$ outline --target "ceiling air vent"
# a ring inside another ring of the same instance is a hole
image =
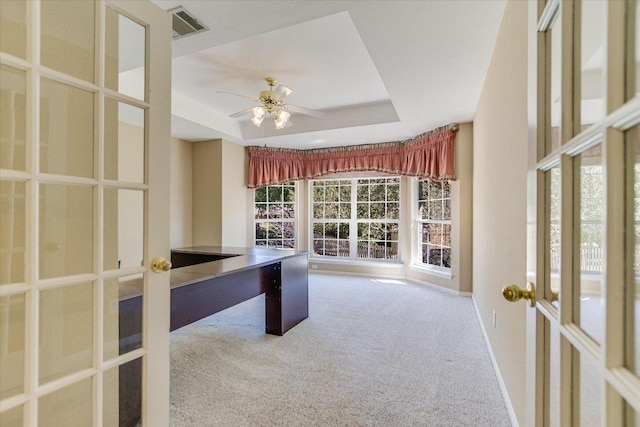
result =
[[[180,6],[168,11],[172,14],[173,26],[173,38],[174,40],[202,32],[209,29],[187,11],[184,7]]]

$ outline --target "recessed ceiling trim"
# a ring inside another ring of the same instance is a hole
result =
[[[276,130],[272,124],[268,132],[270,136],[298,134],[312,132],[367,126],[385,123],[394,123],[399,122],[399,118],[391,100],[381,102],[364,104],[351,106],[347,108],[338,108],[327,110],[324,120],[318,120],[314,118],[300,115],[292,115],[293,126],[279,130]],[[265,131],[257,128],[248,121],[241,122],[242,130],[242,137],[245,142],[255,139],[264,138]]]

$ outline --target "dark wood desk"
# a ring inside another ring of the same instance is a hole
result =
[[[172,331],[264,293],[265,297],[265,330],[267,334],[282,335],[308,317],[308,253],[272,249],[201,246],[172,250],[170,331]],[[142,346],[142,279],[119,285],[119,349],[120,355]],[[137,425],[141,411],[141,379],[142,369],[141,358],[120,367],[119,377],[120,407],[120,425]]]
[[[264,293],[265,297],[265,329],[268,334],[282,335],[300,322],[308,317],[308,254],[304,252],[271,249],[247,248],[231,248],[203,246],[172,250],[171,293],[171,331],[196,321]]]

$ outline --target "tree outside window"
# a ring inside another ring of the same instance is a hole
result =
[[[291,249],[295,248],[295,184],[282,184],[255,189],[254,199],[255,239],[255,247],[287,248]]]
[[[449,181],[440,182],[418,179],[418,210],[417,221],[418,225],[419,259],[422,264],[447,269],[451,269],[451,190]]]
[[[381,177],[343,180],[316,180],[312,182],[312,208],[313,246],[314,256],[390,260],[399,260],[398,243],[400,193],[400,177]]]

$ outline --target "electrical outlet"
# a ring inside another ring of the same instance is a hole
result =
[[[318,268],[317,264],[311,264],[311,268],[315,270],[319,269]]]
[[[496,328],[496,311],[494,308],[493,312],[493,316],[492,319],[493,327]]]

